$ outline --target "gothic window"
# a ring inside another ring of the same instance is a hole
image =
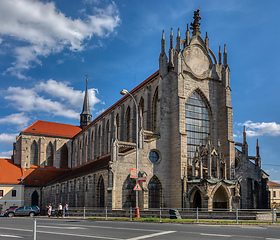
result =
[[[139,116],[139,129],[144,128],[144,100],[141,96],[141,99],[139,103],[138,109],[139,113],[138,112]]]
[[[130,107],[128,107],[126,113],[126,141],[129,142],[130,138],[130,119],[131,121],[130,112]]]
[[[33,165],[38,166],[39,164],[38,146],[36,142],[37,141],[33,141],[32,146],[31,144],[30,159],[30,165]]]
[[[92,153],[91,158],[94,159],[94,149],[95,151],[94,146],[94,131],[92,131],[91,138],[91,144],[92,148],[91,155]]]
[[[194,92],[188,99],[185,106],[186,110],[186,123],[187,143],[188,159],[188,163],[191,164],[193,158],[196,150],[197,146],[199,146],[201,141],[202,146],[205,146],[210,135],[210,123],[208,110],[204,102],[198,93]]]
[[[106,153],[109,153],[110,151],[110,139],[109,124],[109,120],[108,120],[106,125],[106,129],[105,142],[105,149]]]
[[[105,189],[103,177],[101,176],[99,179],[97,188],[98,198],[98,207],[104,207],[105,205]]]
[[[46,152],[46,159],[45,166],[53,166],[53,151],[54,153],[53,148],[53,146],[51,142],[50,142],[47,147]]]
[[[157,111],[158,95],[158,88],[157,88],[154,95],[153,100],[152,111],[153,109],[153,123],[152,121],[153,127],[152,129],[155,133],[157,130]]]
[[[101,127],[99,126],[98,132],[98,136],[97,145],[98,149],[97,156],[101,156]]]
[[[149,182],[148,186],[149,194],[149,208],[160,208],[161,206],[161,196],[162,188],[161,184],[159,180],[155,175]]]
[[[119,118],[119,114],[117,114],[116,119],[116,136],[119,141],[120,139],[120,135],[119,137],[120,133],[120,127]]]
[[[68,167],[68,149],[65,143],[61,149],[61,156],[60,163],[60,167]]]

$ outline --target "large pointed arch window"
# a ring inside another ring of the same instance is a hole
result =
[[[188,159],[188,163],[191,164],[193,158],[196,150],[197,146],[199,146],[201,141],[202,146],[205,146],[208,139],[210,135],[210,124],[209,115],[207,107],[201,97],[197,92],[194,92],[188,99],[186,103],[186,123],[187,143]]]
[[[64,144],[61,149],[61,154],[60,158],[61,156],[60,163],[60,167],[68,167],[68,149],[66,144]]]
[[[130,120],[131,122],[130,115],[130,107],[127,108],[126,117],[126,141],[129,142],[130,138]]]
[[[52,143],[50,142],[47,147],[46,152],[46,159],[45,166],[53,166],[53,152],[54,152]]]
[[[39,161],[38,146],[36,142],[37,141],[33,141],[33,142],[31,146],[30,157],[30,165],[34,165],[37,166],[39,165]]]
[[[158,105],[157,107],[158,99],[158,88],[157,88],[154,95],[153,100],[152,111],[153,109],[153,116],[152,129],[155,133],[157,130],[157,109]]]

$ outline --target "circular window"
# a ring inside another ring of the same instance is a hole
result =
[[[149,155],[149,159],[152,163],[156,163],[159,159],[159,155],[156,151],[152,150],[153,151],[150,151]]]

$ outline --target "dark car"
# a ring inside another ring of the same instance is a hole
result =
[[[36,215],[39,215],[40,213],[40,208],[37,206],[33,206],[34,205],[30,206],[22,206],[15,209],[9,210],[7,211],[7,215],[8,217],[21,216],[26,216],[30,215],[28,216],[33,217]]]
[[[5,210],[5,212],[3,212],[1,216],[7,217],[8,215],[7,214],[9,210],[12,210],[18,208],[18,206],[11,206],[11,207]]]

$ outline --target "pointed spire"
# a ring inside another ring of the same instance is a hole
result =
[[[243,144],[247,143],[246,142],[246,133],[245,126],[244,124],[243,131]]]
[[[205,43],[207,51],[209,52],[209,39],[206,31]]]
[[[226,66],[227,66],[227,57],[226,44],[224,44],[224,48],[223,59],[223,65]]]
[[[256,157],[260,157],[259,151],[259,147],[258,138],[257,140],[256,153]]]
[[[173,49],[173,30],[171,27],[170,41],[170,49]]]
[[[179,52],[181,51],[181,39],[180,34],[180,30],[178,27],[177,40],[176,47],[176,51]]]
[[[186,38],[186,40],[185,47],[189,45],[190,43],[190,37],[189,24],[187,24]]]
[[[161,48],[161,53],[164,54],[165,52],[165,40],[164,29],[162,32]]]
[[[192,23],[191,24],[190,30],[191,29],[193,30],[192,34],[193,32],[193,36],[198,35],[202,34],[201,33],[200,30],[199,26],[200,28],[200,24],[199,22],[201,19],[199,15],[199,11],[201,10],[197,9],[197,11],[194,11],[194,18],[193,16],[194,22]]]
[[[219,65],[221,65],[221,60],[222,56],[221,58],[222,53],[221,52],[221,46],[219,46]]]
[[[169,55],[169,69],[173,69],[174,67],[174,56],[173,41],[173,29],[171,28],[170,38],[170,42]]]
[[[83,128],[87,126],[91,121],[92,116],[90,112],[89,102],[88,93],[88,76],[86,75],[87,76],[86,81],[86,88],[85,93],[83,106],[82,113],[80,115],[80,127]]]

